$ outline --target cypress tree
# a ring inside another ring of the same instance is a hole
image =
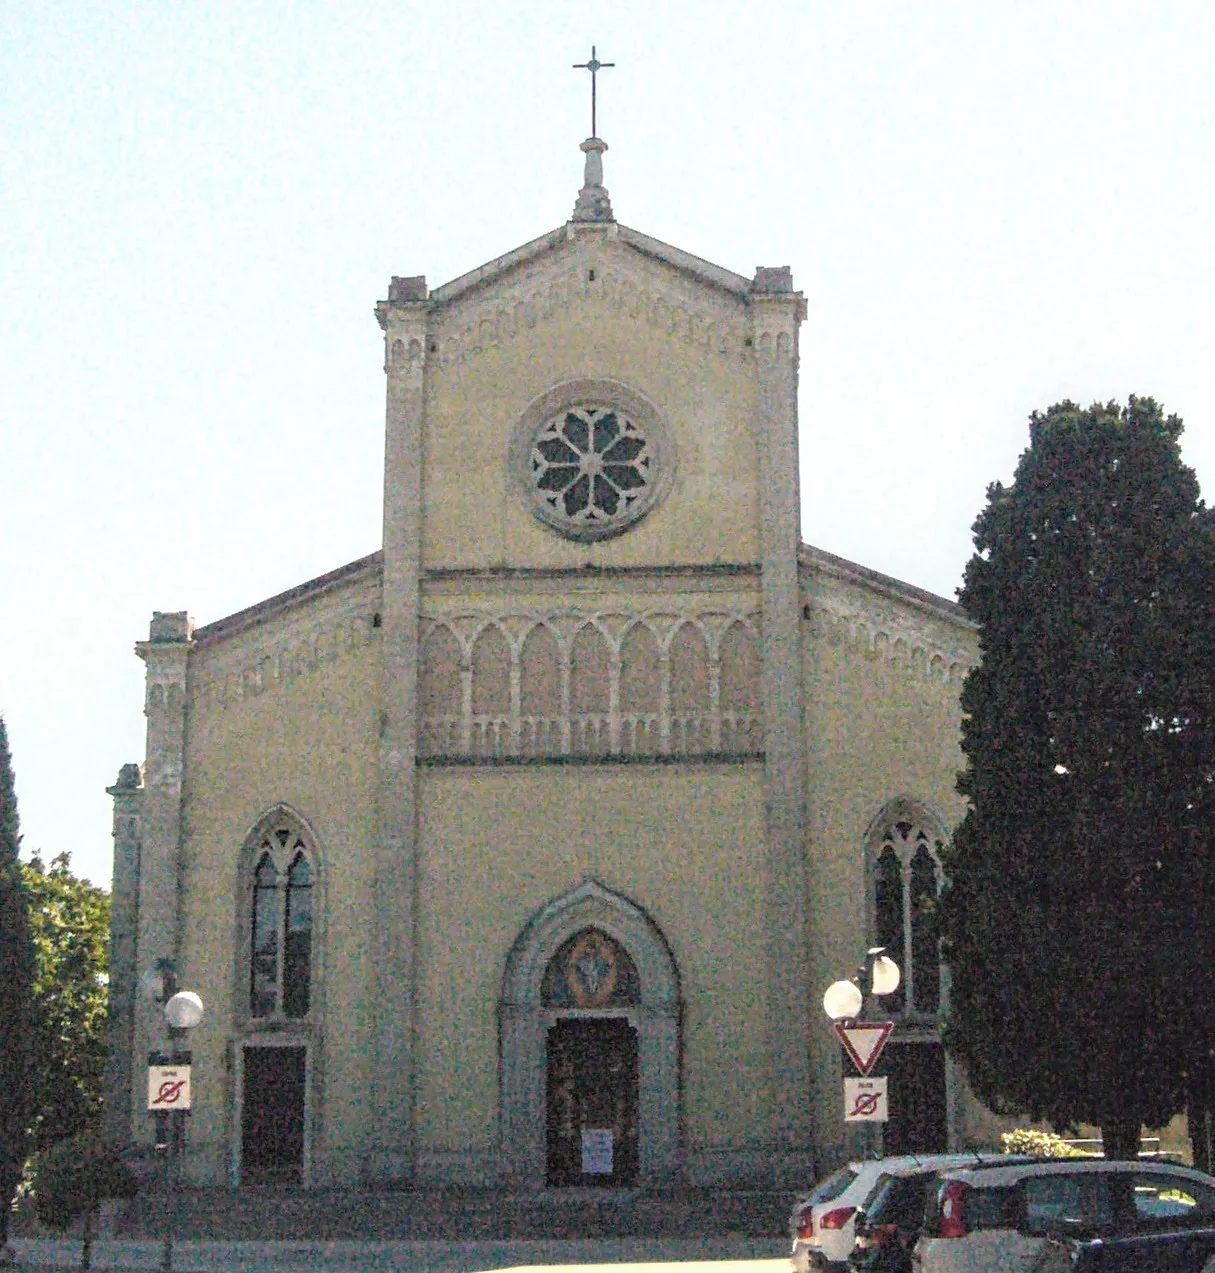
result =
[[[31,1053],[34,958],[28,923],[28,904],[18,857],[20,838],[14,780],[4,720],[0,716],[0,1252],[6,1247],[11,1203],[23,1171],[32,1116],[34,1072]]]
[[[979,625],[981,660],[962,689],[964,769],[957,784],[969,808],[944,856],[948,885],[940,909],[951,984],[946,1041],[979,1096],[997,1112],[1025,1114],[1062,1128],[1085,1122],[1100,1125],[1109,1157],[1134,1157],[1142,1125],[1160,1126],[1184,1107],[1201,1070],[1212,1006],[1213,830],[1212,666],[1215,655],[1214,535],[1193,473],[1180,460],[1181,420],[1164,416],[1154,400],[1131,398],[1127,406],[1060,404],[1030,419],[1030,439],[1009,489],[994,483],[975,526],[976,553],[968,565],[959,599]]]

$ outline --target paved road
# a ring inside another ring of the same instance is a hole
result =
[[[472,1273],[508,1269],[523,1273],[556,1273],[565,1267],[588,1273],[588,1266],[605,1266],[614,1273],[674,1273],[677,1267],[687,1273],[789,1273],[783,1239],[727,1236],[702,1240],[682,1238],[652,1239],[630,1238],[571,1241],[432,1242],[180,1242],[173,1249],[174,1273],[378,1273],[382,1270],[399,1270],[403,1273]],[[18,1273],[79,1268],[79,1241],[12,1239]],[[93,1246],[92,1269],[153,1271],[160,1267],[162,1246],[152,1242],[97,1240]]]

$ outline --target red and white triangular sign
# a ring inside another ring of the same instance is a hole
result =
[[[849,1025],[837,1022],[834,1029],[845,1049],[862,1076],[867,1076],[875,1064],[894,1026],[894,1022],[874,1023],[864,1023]]]

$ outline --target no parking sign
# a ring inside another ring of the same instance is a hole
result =
[[[845,1107],[844,1122],[868,1121],[885,1122],[888,1118],[887,1078],[883,1076],[870,1078],[845,1077],[844,1082]]]
[[[180,1054],[172,1058],[154,1053],[149,1057],[148,1078],[148,1107],[149,1112],[170,1111],[189,1111],[191,1107],[191,1058],[189,1054]]]

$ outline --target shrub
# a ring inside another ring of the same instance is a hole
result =
[[[1038,1157],[1067,1158],[1079,1158],[1091,1156],[1053,1132],[1026,1128],[1019,1128],[1002,1134],[1001,1139],[1004,1152],[1011,1154],[1023,1154]]]
[[[131,1200],[139,1189],[136,1180],[116,1149],[94,1133],[81,1133],[54,1145],[35,1160],[32,1189],[40,1221],[51,1228],[64,1230],[80,1217],[90,1219],[104,1199],[114,1197]]]

